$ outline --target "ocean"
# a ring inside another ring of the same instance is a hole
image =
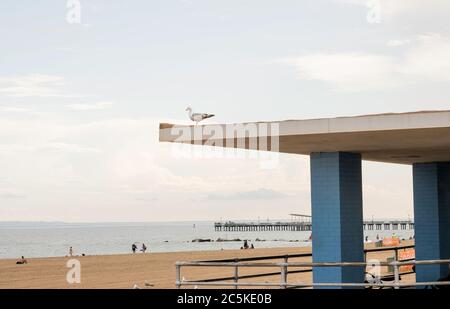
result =
[[[131,244],[136,243],[139,249],[144,242],[150,252],[202,251],[206,250],[239,249],[246,238],[256,248],[291,247],[300,247],[311,246],[309,239],[311,232],[301,231],[232,232],[215,232],[213,222],[201,221],[203,222],[164,222],[142,223],[80,223],[0,222],[0,258],[37,257],[52,257],[68,255],[69,247],[73,247],[74,255],[94,255],[131,253]],[[365,231],[365,235],[372,241],[376,239],[377,233],[380,237],[390,237],[392,233],[385,233],[378,231]],[[408,230],[404,231],[399,230],[395,233],[401,238],[409,239],[413,235],[413,231]],[[211,239],[211,242],[193,242],[194,239]],[[218,238],[230,240],[239,239],[241,241],[232,241],[218,242]]]

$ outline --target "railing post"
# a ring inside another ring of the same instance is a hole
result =
[[[235,262],[236,264],[234,268],[234,281],[236,284],[234,288],[237,289],[238,289],[238,285],[237,285],[239,278],[238,260],[239,259],[235,259]]]
[[[176,288],[179,289],[180,289],[181,283],[181,265],[177,264],[176,265]]]
[[[394,271],[394,282],[395,286],[394,289],[399,289],[399,280],[400,282],[399,267],[398,262],[396,259],[393,263]]]
[[[285,289],[286,287],[286,273],[285,266],[282,266],[281,269],[281,276],[280,285],[280,289]]]
[[[281,278],[280,287],[281,289],[285,289],[287,284],[287,280],[288,268],[286,264],[288,263],[288,255],[286,255],[283,260],[284,261],[284,265],[281,268]]]

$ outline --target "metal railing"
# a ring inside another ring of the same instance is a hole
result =
[[[312,253],[303,253],[299,254],[275,255],[269,256],[249,257],[228,259],[212,260],[196,261],[199,262],[225,262],[236,262],[234,263],[243,262],[249,262],[271,260],[276,260],[280,259],[284,262],[287,263],[289,259],[298,258],[312,258]],[[234,270],[234,275],[226,277],[212,278],[198,280],[196,281],[206,282],[227,281],[232,280],[236,282],[240,279],[248,279],[262,277],[278,276],[281,272],[270,272],[247,275],[239,275],[238,266]],[[364,255],[365,261],[368,254],[375,252],[386,251],[394,251],[394,259],[398,261],[399,251],[411,248],[414,248],[414,245],[409,245],[405,246],[387,247],[380,248],[364,249]],[[288,271],[286,268],[286,275],[291,274],[311,272],[312,270],[310,267],[309,269],[296,270],[292,270]],[[404,275],[409,274],[414,272],[404,272],[399,275]],[[401,261],[407,261],[406,259]]]
[[[427,286],[431,286],[450,285],[450,281],[422,282],[400,283],[400,276],[399,267],[407,265],[423,265],[450,264],[450,259],[445,260],[402,261],[383,262],[379,262],[379,266],[392,266],[394,269],[394,281],[391,283],[384,282],[380,283],[322,283],[288,282],[287,277],[287,267],[346,267],[350,266],[355,267],[365,267],[373,264],[365,262],[343,262],[323,263],[301,262],[293,262],[287,263],[283,262],[277,263],[253,263],[231,262],[176,262],[176,287],[179,288],[183,285],[196,286],[231,286],[237,288],[241,286],[293,288],[316,287],[391,287],[397,289],[404,287]],[[279,267],[281,271],[280,283],[275,283],[241,282],[237,282],[241,277],[236,276],[234,282],[224,281],[217,281],[207,282],[203,280],[197,281],[188,281],[181,278],[181,268],[186,266],[197,267],[233,267],[237,273],[239,267],[256,267],[260,268],[269,267]]]
[[[400,266],[413,265],[450,264],[450,260],[436,260],[416,261],[413,259],[398,261],[398,251],[414,247],[414,245],[406,246],[365,249],[365,258],[368,253],[383,251],[395,251],[395,261],[376,263],[380,266],[393,266],[393,282],[357,283],[322,283],[288,282],[288,274],[311,272],[313,267],[362,267],[373,266],[373,263],[363,262],[342,262],[324,263],[302,262],[288,262],[288,258],[311,257],[311,253],[288,255],[254,257],[208,261],[176,262],[176,287],[187,286],[215,286],[232,287],[237,288],[241,286],[266,287],[293,288],[318,287],[324,286],[329,287],[388,287],[398,289],[404,287],[450,285],[450,282],[444,281],[434,282],[400,283],[401,276],[413,273],[415,271],[405,272],[400,272]],[[234,269],[234,276],[197,280],[186,280],[180,276],[182,267],[229,267]],[[274,268],[275,266],[281,270],[276,272],[268,272],[246,275],[239,275],[239,268]],[[238,282],[242,279],[248,279],[262,277],[276,276],[280,275],[280,283]],[[256,261],[273,260],[276,259],[283,259],[283,262],[276,262],[252,263]],[[289,267],[302,267],[307,269],[295,270],[289,271]]]

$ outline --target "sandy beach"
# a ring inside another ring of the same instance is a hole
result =
[[[158,253],[111,255],[76,257],[81,262],[81,284],[68,284],[66,278],[68,257],[40,258],[28,259],[28,263],[23,265],[15,265],[16,260],[10,259],[0,260],[0,288],[131,288],[136,284],[143,288],[145,282],[152,285],[146,288],[175,288],[175,261],[211,260],[218,259],[276,255],[306,253],[311,252],[311,247],[305,248],[280,248],[245,250],[231,250],[209,251]],[[234,270],[230,268],[187,268],[182,270],[182,276],[188,280],[226,276],[232,276]],[[241,275],[255,273],[278,271],[278,269],[262,268],[242,269]],[[311,281],[311,273],[289,275],[289,281]],[[280,276],[274,276],[255,279],[248,279],[245,281],[258,282],[279,282]],[[393,252],[370,253],[369,258],[377,258],[383,260],[393,255]],[[293,259],[289,261],[307,261],[311,259]],[[402,245],[410,244],[410,241],[404,241]],[[374,246],[370,243],[367,247]]]

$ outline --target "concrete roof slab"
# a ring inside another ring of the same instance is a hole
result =
[[[363,160],[407,164],[422,162],[437,162],[450,161],[450,111],[423,111],[409,113],[366,115],[362,116],[299,120],[234,124],[213,124],[194,126],[187,126],[171,124],[160,124],[160,142],[174,142],[248,149],[275,151],[285,153],[308,155],[314,152],[331,152],[340,151],[361,153]],[[269,142],[269,149],[264,148],[263,137],[270,135]],[[254,138],[260,141],[255,143]]]

